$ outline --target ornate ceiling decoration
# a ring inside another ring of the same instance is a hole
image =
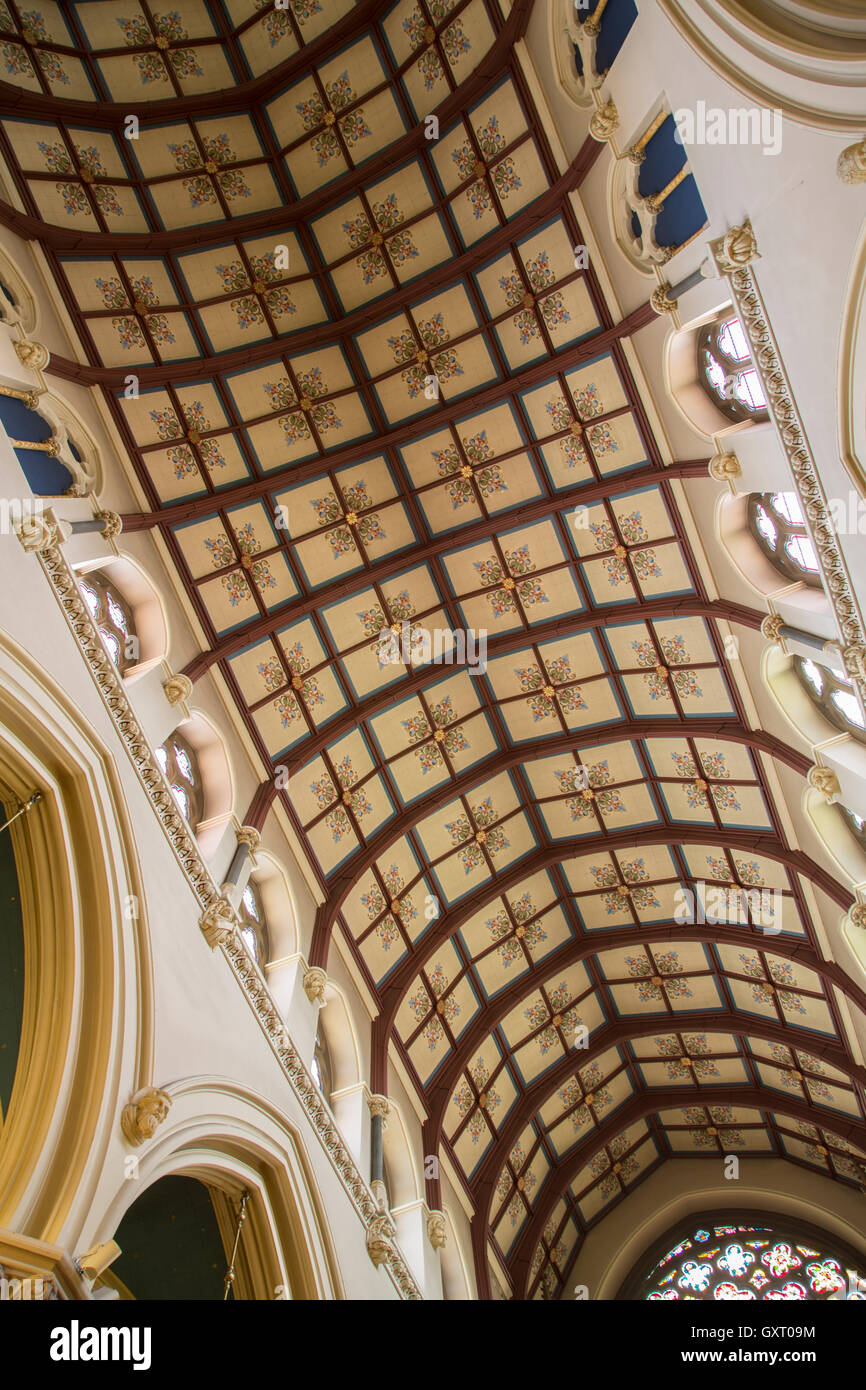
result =
[[[221,670],[262,760],[262,786],[244,821],[260,829],[277,797],[292,820],[322,892],[309,959],[326,969],[333,930],[342,930],[377,1001],[371,1089],[386,1092],[388,1047],[396,1047],[426,1106],[425,1152],[444,1150],[471,1197],[479,1289],[489,1295],[488,1243],[518,1296],[552,1296],[563,1286],[584,1232],[665,1158],[699,1154],[777,1155],[860,1186],[866,1154],[861,1069],[850,1057],[839,997],[862,1009],[865,997],[826,956],[812,916],[816,889],[842,912],[852,897],[790,841],[774,800],[775,762],[804,775],[810,760],[750,722],[724,637],[730,623],[758,628],[764,614],[717,598],[690,543],[679,479],[706,475],[706,461],[663,458],[623,347],[654,315],[648,304],[616,323],[595,274],[574,252],[584,241],[571,196],[603,147],[589,139],[570,168],[561,167],[517,50],[531,2],[400,0],[392,6],[292,0],[288,10],[188,0],[167,14],[143,5],[49,4],[29,13],[10,2],[0,14],[8,107],[0,141],[19,206],[0,209],[4,224],[40,241],[81,342],[82,360],[52,359],[57,375],[103,389],[150,509],[124,519],[125,530],[158,527],[209,641],[185,675]],[[138,139],[125,138],[130,103],[139,119]]]

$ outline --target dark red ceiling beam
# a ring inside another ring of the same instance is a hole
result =
[[[610,1138],[636,1121],[654,1113],[660,1108],[657,1096],[645,1095],[626,1103],[549,1174],[509,1264],[517,1296],[521,1298],[526,1287],[532,1255],[550,1213],[560,1196],[592,1153]],[[861,1123],[825,1119],[815,1108],[764,1088],[713,1088],[713,1099],[705,1102],[774,1111],[814,1125],[821,1125],[860,1148],[866,1148],[866,1127]],[[664,1093],[663,1108],[670,1108],[695,1104],[694,1091],[681,1090]],[[473,1245],[482,1252],[486,1272],[487,1226],[475,1216],[473,1220]]]
[[[421,281],[410,282],[390,292],[386,303],[370,304],[339,319],[281,336],[278,342],[270,340],[210,357],[168,364],[172,382],[179,383],[186,379],[196,379],[210,369],[222,372],[255,364],[290,346],[292,353],[300,353],[333,340],[335,331],[348,335],[370,325],[371,312],[381,312],[387,316],[440,286],[453,284],[454,279],[478,267],[535,228],[539,222],[553,215],[566,197],[578,187],[587,162],[582,149],[564,175],[526,209],[471,248],[424,275]],[[102,385],[117,388],[119,379],[129,368],[108,367],[84,363],[53,354],[46,371],[63,379],[86,385]],[[167,366],[142,364],[134,368],[141,389],[163,386]],[[286,216],[296,205],[283,209],[281,229],[306,219]],[[220,227],[220,242],[235,231],[235,222]],[[320,281],[328,274],[326,268],[317,274],[301,278]],[[165,308],[197,308],[195,302]],[[588,140],[595,150],[602,148],[597,141]],[[437,199],[435,206],[439,207],[448,200]]]
[[[846,912],[854,901],[853,895],[836,881],[834,877],[801,851],[786,848],[776,836],[761,832],[703,827],[661,825],[625,831],[613,831],[597,837],[562,841],[555,845],[544,846],[501,875],[492,879],[472,900],[472,912],[477,911],[489,889],[491,897],[497,895],[537,870],[589,852],[590,846],[603,851],[674,842],[684,845],[711,842],[733,850],[742,850],[770,858],[812,881]],[[412,812],[406,822],[396,824],[392,822],[366,844],[363,851],[333,883],[329,896],[317,911],[310,951],[310,964],[326,968],[332,926],[351,888],[385,851],[393,840],[424,818],[434,809],[484,779],[473,771],[442,789],[448,794],[431,796]],[[425,942],[425,953],[442,943],[454,928],[454,918],[446,912]]]
[[[765,614],[728,601],[686,598],[673,600],[645,600],[621,604],[609,610],[593,610],[535,625],[531,629],[489,638],[487,651],[488,659],[538,643],[542,643],[590,629],[603,627],[611,622],[648,621],[655,619],[702,617],[738,624],[758,630]],[[373,567],[352,580],[246,624],[230,636],[215,640],[209,650],[202,652],[186,665],[183,672],[194,683],[218,661],[226,659],[250,644],[282,629],[309,613],[318,611],[324,602],[351,596],[438,553],[438,541],[429,546],[402,553],[399,564]],[[398,692],[391,688],[389,699],[418,687],[413,677],[401,684]],[[438,669],[428,669],[420,686],[437,676]]]
[[[656,317],[649,304],[640,307],[618,324],[548,358],[473,395],[470,400],[463,399],[445,404],[407,424],[365,438],[302,464],[290,464],[262,478],[220,489],[218,497],[211,494],[146,513],[128,513],[123,516],[125,528],[132,531],[159,524],[171,525],[189,520],[213,511],[215,504],[227,507],[243,502],[365,457],[390,446],[398,446],[475,411],[485,409],[559,373],[568,372],[585,360],[591,359],[620,338],[631,335]],[[206,374],[208,362],[201,360],[189,364],[197,376]],[[163,384],[167,373],[174,383],[182,378],[173,366],[163,368]],[[270,343],[268,356],[291,350],[289,346]],[[217,369],[224,372],[229,367],[228,353]],[[334,324],[332,337],[339,338],[340,326]]]
[[[127,253],[169,251],[199,248],[225,239],[225,225],[207,229],[193,227],[162,232],[116,234],[75,232],[21,212],[7,204],[0,204],[0,223],[27,240],[38,240],[58,251],[92,254],[113,250]],[[229,91],[143,104],[138,113],[142,124],[181,120],[189,116],[218,116],[229,110],[245,110],[267,99],[286,84],[290,69],[308,70],[311,63],[307,48],[269,75]],[[514,44],[525,33],[534,0],[516,0],[493,45],[477,68],[434,111],[444,127],[487,90],[489,84],[511,61]],[[379,177],[400,164],[417,149],[428,146],[424,120],[376,156],[323,188],[291,205],[293,218],[306,221],[326,206],[333,206],[363,184]],[[79,120],[121,130],[130,103],[113,104],[63,100],[0,83],[0,101],[20,114],[39,119]],[[231,226],[240,235],[251,235],[286,226],[286,208],[280,208],[232,220]],[[362,8],[374,16],[379,8],[374,0],[366,0]],[[343,35],[337,44],[345,47]]]
[[[437,1076],[435,1086],[424,1092],[429,1114],[428,1136],[432,1142],[439,1135],[449,1098],[473,1054],[521,998],[549,975],[608,950],[651,943],[694,941],[711,944],[720,942],[747,950],[761,949],[811,971],[846,995],[866,1015],[866,993],[836,964],[819,958],[807,940],[793,940],[780,935],[761,939],[759,931],[720,923],[705,925],[678,923],[600,930],[578,938],[542,960],[487,1002],[456,1042],[443,1070]],[[675,1021],[668,1018],[630,1018],[618,1026],[623,1035],[614,1037],[610,1025],[593,1035],[593,1054],[617,1042],[647,1033],[677,1031],[751,1031],[750,1015],[735,1013],[739,1023],[734,1027],[728,1014],[717,1010],[694,1015],[683,1013]],[[382,995],[382,1011],[372,1024],[373,1056],[385,1055],[397,1011],[409,984],[406,980],[396,998],[390,987]],[[806,1050],[840,1068],[866,1087],[866,1068],[857,1066],[840,1048],[810,1036]],[[796,1046],[796,1030],[769,1023],[768,1028],[777,1030],[769,1040]],[[586,1065],[590,1053],[576,1049],[570,1054],[573,1065]],[[370,1077],[374,1093],[381,1093],[388,1077]],[[415,964],[415,975],[424,962]]]
[[[362,721],[370,719],[382,710],[424,688],[432,678],[428,667],[423,675],[416,674],[401,682],[398,691],[390,688],[358,704],[333,720],[317,735],[304,743],[292,756],[275,759],[275,765],[285,766],[291,777],[312,758]],[[747,729],[736,721],[695,720],[705,728],[696,731],[691,723],[678,718],[667,721],[668,729],[672,724],[677,734],[686,729],[695,736],[729,738],[736,742],[749,744],[781,758],[805,776],[812,760],[773,736]],[[524,750],[510,763],[511,752],[498,751],[498,756],[507,758],[502,766],[531,761],[548,753],[562,752],[573,745],[574,739],[566,739],[560,734],[537,742],[513,746],[513,751]],[[659,721],[614,721],[614,737],[652,737],[659,727]],[[598,742],[598,726],[590,737],[583,737],[581,743]],[[490,643],[489,658],[504,654],[505,647],[495,649]],[[524,633],[521,648],[532,644],[535,638]]]

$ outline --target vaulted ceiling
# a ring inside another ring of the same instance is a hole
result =
[[[619,323],[575,248],[585,242],[571,196],[604,147],[589,139],[566,169],[519,52],[532,0],[398,0],[397,5],[295,0],[286,8],[188,0],[164,14],[143,3],[14,5],[0,7],[5,108],[0,143],[14,185],[1,220],[41,244],[81,341],[81,360],[52,358],[57,375],[102,388],[150,506],[124,529],[158,527],[209,640],[186,674],[221,670],[261,757],[262,787],[243,820],[262,827],[277,797],[294,823],[322,894],[309,959],[325,967],[338,921],[380,1007],[373,1029],[373,1090],[386,1091],[388,1047],[397,1047],[426,1107],[425,1152],[446,1151],[471,1196],[479,1287],[488,1293],[488,1241],[518,1296],[557,1296],[586,1230],[661,1162],[686,1154],[781,1155],[847,1183],[862,1184],[864,1071],[849,1056],[839,996],[863,1009],[864,995],[827,956],[811,913],[816,888],[842,912],[852,896],[789,840],[774,797],[774,764],[805,775],[811,760],[751,722],[723,639],[731,623],[757,629],[764,614],[718,598],[691,545],[680,480],[706,476],[706,459],[669,460],[654,437],[623,346],[655,317],[648,303]],[[423,633],[487,633],[486,671],[430,659]],[[681,907],[704,881],[740,905],[722,926]]]

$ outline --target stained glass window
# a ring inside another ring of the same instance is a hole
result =
[[[174,796],[185,818],[194,829],[203,818],[204,799],[197,757],[189,743],[176,731],[165,743],[153,750],[168,781]]]
[[[332,1071],[329,1051],[326,1041],[320,1031],[315,1041],[311,1070],[315,1083],[325,1099],[329,1101],[332,1088]]]
[[[81,594],[97,626],[104,644],[113,663],[122,675],[139,660],[138,647],[132,611],[104,571],[95,570],[88,573],[87,578],[79,581]]]
[[[866,1277],[861,1266],[852,1267],[848,1256],[829,1248],[822,1237],[813,1239],[787,1227],[728,1223],[699,1227],[667,1251],[647,1274],[639,1297],[648,1301],[715,1300],[775,1301],[866,1300]]]
[[[727,312],[700,331],[697,341],[698,378],[715,406],[730,419],[737,422],[768,419],[767,403],[740,320]]]
[[[849,733],[859,741],[866,743],[866,720],[858,698],[853,687],[841,671],[835,670],[811,660],[797,657],[794,668],[810,697],[823,714],[837,729]]]
[[[269,958],[269,952],[264,910],[260,892],[254,880],[250,879],[242,893],[239,909],[242,925],[242,934],[254,959],[262,966]]]
[[[760,545],[776,567],[786,578],[803,581],[811,587],[821,588],[820,571],[816,551],[807,529],[798,496],[792,492],[773,493],[752,493],[749,499],[749,524]]]

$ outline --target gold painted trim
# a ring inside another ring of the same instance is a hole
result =
[[[220,903],[220,892],[202,859],[192,835],[178,811],[174,798],[85,604],[72,571],[58,543],[53,514],[46,513],[45,543],[37,550],[38,558],[78,644],[96,685],[175,854],[203,910]],[[236,915],[232,913],[232,928],[218,948],[228,962],[309,1121],[367,1229],[368,1240],[375,1238],[380,1211],[321,1095],[288,1034],[262,974],[245,947]],[[398,1248],[391,1242],[384,1264],[402,1298],[419,1301],[423,1295]]]

